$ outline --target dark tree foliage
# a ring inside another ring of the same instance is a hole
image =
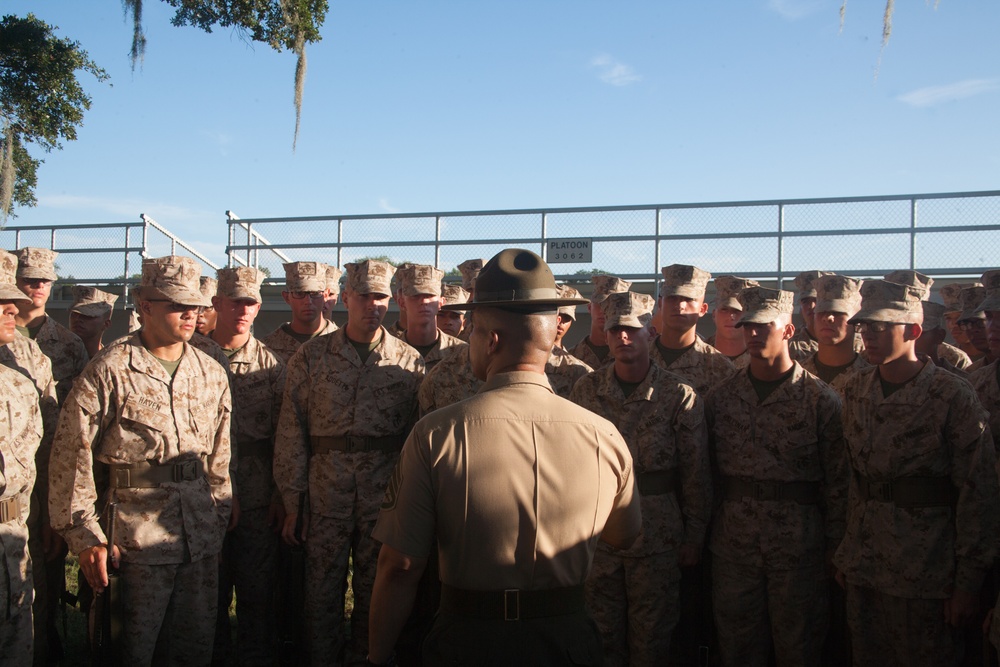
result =
[[[55,37],[54,28],[29,13],[25,18],[9,15],[0,18],[0,177],[0,223],[6,220],[14,203],[29,207],[36,203],[34,192],[37,168],[42,160],[29,154],[28,146],[34,144],[46,152],[63,147],[61,142],[76,140],[76,127],[82,124],[84,113],[90,108],[91,99],[84,91],[77,77],[78,70],[88,72],[102,82],[108,78],[107,73],[93,62],[77,42]]]

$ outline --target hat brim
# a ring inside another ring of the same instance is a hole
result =
[[[75,312],[86,317],[96,317],[105,316],[112,312],[113,306],[105,302],[99,303],[89,303],[77,305],[70,308],[70,312]]]
[[[1000,311],[1000,295],[992,295],[986,297],[977,307],[977,312],[994,311]]]
[[[846,299],[831,299],[829,300],[817,301],[814,312],[820,313],[824,312],[843,313],[851,315],[858,311],[860,305],[856,302],[852,302]]]
[[[583,305],[589,303],[588,299],[576,298],[560,298],[544,299],[523,299],[480,301],[473,301],[462,304],[450,304],[442,306],[440,310],[471,310],[480,307],[509,308],[542,307],[550,307],[554,309],[565,306]]]
[[[160,299],[187,306],[211,307],[212,303],[198,291],[191,290],[178,287],[172,287],[166,290],[160,288],[149,286],[139,286],[133,290],[138,299],[147,301]]]
[[[7,301],[12,301],[18,303],[32,303],[32,299],[26,294],[14,285],[10,284],[0,284],[0,300]]]
[[[661,287],[659,293],[660,297],[669,296],[680,296],[693,299],[703,299],[706,292],[706,288],[699,288],[689,285],[670,286],[666,285]]]
[[[56,281],[58,278],[54,272],[34,267],[25,267],[17,269],[17,278],[28,279]]]
[[[714,306],[716,310],[723,308],[729,308],[742,311],[742,307],[737,298],[735,297],[729,297],[721,300],[717,299]]]
[[[739,319],[733,326],[737,328],[741,327],[745,324],[768,324],[775,321],[783,314],[791,314],[784,312],[777,308],[762,308],[743,312]]]
[[[856,324],[867,321],[884,322],[904,324],[918,324],[922,322],[922,312],[920,313],[901,309],[880,307],[876,308],[863,308],[849,320],[849,324]]]

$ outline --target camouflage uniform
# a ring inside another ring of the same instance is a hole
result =
[[[834,561],[848,581],[848,613],[856,655],[885,663],[941,665],[953,659],[949,629],[945,628],[941,604],[955,588],[977,593],[995,554],[998,513],[995,455],[985,413],[968,383],[928,362],[918,375],[889,396],[884,398],[877,367],[852,376],[844,388],[844,432],[852,469],[847,530]],[[944,482],[954,496],[935,502],[927,499],[934,489],[909,492],[920,502],[879,500],[872,488],[891,483],[893,498],[902,493],[897,486],[924,480]]]
[[[773,637],[778,664],[818,665],[827,621],[825,558],[843,534],[847,478],[840,419],[841,404],[835,392],[796,363],[790,376],[761,403],[746,371],[741,371],[706,396],[711,451],[721,479],[719,495],[724,499],[714,521],[709,547],[713,555],[713,600],[724,664],[766,664],[769,637]],[[785,489],[806,482],[816,499],[756,499],[740,492],[748,484]]]
[[[34,339],[43,352],[51,360],[53,377],[56,383],[57,394],[60,404],[64,401],[73,385],[73,380],[83,371],[89,359],[84,343],[78,336],[49,316],[45,316],[45,321],[37,332]]]
[[[0,396],[5,407],[0,413],[0,526],[0,620],[0,655],[7,665],[31,665],[33,652],[32,604],[33,600],[32,565],[28,550],[28,516],[36,475],[35,458],[42,436],[42,422],[37,393],[30,382],[20,374],[7,368],[0,368]]]
[[[275,444],[274,475],[287,512],[298,512],[300,494],[308,492],[310,516],[306,545],[307,561],[306,616],[313,664],[327,664],[338,656],[343,646],[344,583],[349,555],[353,554],[353,587],[355,605],[352,620],[352,641],[363,656],[367,641],[367,621],[379,545],[370,537],[382,497],[405,438],[417,415],[416,392],[425,367],[417,351],[381,329],[381,341],[364,363],[342,329],[304,344],[287,364],[284,396]]]
[[[419,415],[423,416],[433,411],[474,396],[484,383],[472,373],[468,344],[466,346],[453,348],[454,352],[446,357],[426,374],[418,388]]]
[[[947,362],[959,370],[966,370],[971,366],[972,361],[968,354],[958,348],[943,341],[938,347],[938,354],[941,359]]]
[[[836,391],[842,398],[844,385],[852,374],[873,367],[862,354],[858,354],[853,362],[828,383],[830,387]],[[817,359],[818,351],[808,356],[805,361],[800,362],[803,368],[811,374],[818,376],[817,363]]]
[[[126,615],[124,640],[125,664],[149,664],[158,640],[173,632],[187,640],[174,642],[175,657],[183,655],[197,663],[210,659],[216,608],[217,558],[230,515],[231,489],[228,469],[230,458],[230,395],[227,375],[214,361],[187,344],[173,379],[144,347],[137,333],[125,343],[107,349],[78,379],[63,408],[52,451],[50,509],[53,525],[64,537],[75,554],[106,542],[105,532],[98,523],[98,500],[106,498],[106,489],[118,504],[118,545],[121,549]],[[183,465],[186,471],[198,470],[194,480],[162,483],[156,488],[115,487],[120,475],[112,471],[110,479],[96,479],[91,472],[95,462],[143,468],[146,463]],[[163,616],[167,606],[189,593],[180,582],[185,573],[204,591],[194,595],[198,602],[165,622]]]
[[[607,345],[601,346],[596,346],[591,342],[590,333],[569,351],[572,355],[594,369],[600,369],[611,365],[614,361],[610,354]],[[632,283],[614,276],[601,274],[590,277],[594,285],[590,300],[589,308],[593,316],[593,309],[598,307],[607,298],[608,294],[628,292]]]
[[[559,347],[554,347],[546,363],[545,372],[555,394],[567,399],[577,381],[593,371],[589,365]]]
[[[613,366],[589,374],[575,385],[569,399],[614,423],[628,444],[641,497],[642,533],[628,550],[615,550],[602,543],[598,548],[587,584],[587,604],[601,631],[605,647],[605,665],[658,665],[669,653],[671,636],[679,615],[679,570],[676,550],[683,544],[693,545],[700,553],[711,512],[712,486],[702,401],[693,388],[677,376],[652,364],[643,382],[626,398],[617,380]],[[665,479],[666,487],[652,488]]]
[[[679,376],[694,387],[700,395],[704,395],[735,371],[735,366],[727,357],[697,337],[693,346],[668,366],[659,348],[659,338],[650,347],[650,357],[652,361],[661,367]]]
[[[260,339],[260,342],[267,346],[279,359],[282,363],[286,363],[302,344],[288,332],[289,323],[284,323],[266,336]],[[338,329],[337,325],[331,321],[326,320],[322,328],[314,337],[325,335],[332,333]]]

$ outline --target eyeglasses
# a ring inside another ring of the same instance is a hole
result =
[[[205,313],[206,307],[183,304],[176,303],[165,299],[147,299],[148,302],[164,303],[168,304],[167,308],[168,312],[173,313],[195,312],[197,314]]]
[[[874,333],[878,334],[883,333],[891,327],[906,324],[904,323],[899,323],[875,321],[864,321],[857,324],[856,331],[863,333]]]
[[[981,319],[972,319],[959,322],[958,325],[961,331],[965,331],[980,330],[985,328],[985,320]]]
[[[324,298],[324,292],[320,291],[291,291],[288,292],[292,299],[298,300],[302,300],[307,298],[313,300]]]

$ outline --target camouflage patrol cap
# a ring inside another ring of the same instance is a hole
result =
[[[400,281],[403,296],[430,295],[441,296],[441,282],[445,272],[433,266],[416,264],[406,271]]]
[[[927,301],[922,301],[923,318],[922,325],[923,330],[930,331],[943,328],[944,322],[945,305]]]
[[[484,267],[486,260],[482,259],[468,259],[457,266],[462,276],[462,287],[468,291],[474,291],[475,282],[479,274]]]
[[[366,260],[359,263],[349,263],[345,264],[347,275],[347,287],[356,294],[363,295],[375,293],[387,296],[392,295],[391,286],[391,279],[396,270],[391,264],[377,260]]]
[[[933,278],[913,270],[896,270],[885,275],[883,279],[887,281],[911,286],[924,290],[923,298],[928,298],[930,294],[930,290],[934,282]]]
[[[442,305],[449,304],[462,304],[467,303],[470,297],[469,292],[459,285],[448,283],[442,285]]]
[[[759,286],[758,282],[754,280],[730,275],[723,275],[715,278],[716,295],[714,306],[716,309],[723,308],[732,308],[738,310],[742,308],[738,299],[738,295],[741,291],[750,287]]]
[[[0,301],[26,302],[30,304],[33,300],[16,286],[16,279],[18,261],[16,256],[4,250],[0,250]]]
[[[201,276],[199,279],[199,290],[203,297],[209,302],[211,302],[211,298],[216,295],[218,287],[218,281],[214,278],[206,276]]]
[[[109,317],[119,296],[93,287],[77,285],[73,289],[74,300],[70,308],[70,312],[75,312],[88,317]]]
[[[582,295],[573,287],[566,285],[557,285],[557,293],[561,298],[574,299],[581,299]],[[558,314],[565,315],[576,322],[576,304],[563,306],[558,308]]]
[[[862,285],[862,281],[850,277],[833,274],[827,274],[816,279],[813,284],[816,292],[816,304],[815,311],[819,313],[829,312],[842,313],[852,316],[861,308],[861,296],[860,289]]]
[[[920,288],[882,280],[867,280],[861,287],[862,302],[860,311],[848,321],[852,324],[867,321],[876,321],[894,323],[921,323],[923,315],[921,300],[923,292]]]
[[[59,253],[49,249],[33,247],[25,247],[14,251],[18,260],[17,277],[27,279],[58,280],[54,268],[54,262]]]
[[[813,270],[800,272],[795,278],[794,283],[799,291],[799,299],[806,298],[816,298],[817,294],[814,284],[815,280],[824,275],[831,275],[832,272]]]
[[[472,301],[465,304],[445,305],[442,310],[468,310],[483,306],[522,312],[541,312],[549,310],[553,312],[560,306],[587,303],[585,299],[564,299],[559,297],[552,271],[544,260],[537,254],[529,250],[510,248],[498,253],[485,264],[477,279],[477,288],[474,292]]]
[[[985,313],[979,306],[987,298],[987,291],[986,286],[981,286],[968,287],[963,289],[960,294],[961,308],[961,312],[958,318],[959,322],[978,319],[985,319]]]
[[[341,269],[335,266],[330,265],[326,265],[326,285],[331,295],[336,295],[340,293],[340,280],[343,273]]]
[[[600,274],[591,277],[594,288],[590,298],[591,303],[600,304],[612,293],[624,293],[628,291],[632,283],[612,275]]]
[[[971,287],[983,286],[977,282],[975,283],[950,283],[942,286],[939,290],[940,295],[946,307],[946,313],[958,312],[962,312],[961,297],[961,290]]]
[[[210,306],[211,302],[203,296],[200,290],[200,282],[201,266],[189,257],[171,255],[163,257],[143,260],[140,285],[133,291],[140,300],[164,299],[177,304],[192,306]]]
[[[411,262],[403,262],[397,266],[391,282],[394,296],[401,297],[402,284],[403,278],[410,270],[415,265]]]
[[[977,309],[985,314],[986,311],[994,312],[1000,310],[1000,270],[992,270],[983,273],[981,279],[986,291],[983,301],[978,305]]]
[[[231,299],[241,299],[252,300],[258,303],[262,302],[260,287],[267,276],[264,272],[252,267],[232,267],[218,270],[217,295]]]
[[[781,314],[791,314],[794,310],[794,293],[789,291],[773,289],[757,286],[753,286],[741,291],[738,297],[743,312],[739,319],[734,326],[740,327],[746,324],[766,324],[776,321]]]
[[[320,262],[308,261],[297,261],[299,262],[283,263],[286,284],[285,291],[308,292],[321,292],[326,290],[326,265]]]
[[[693,299],[704,299],[708,283],[712,278],[712,274],[692,265],[673,264],[668,266],[662,267],[661,272],[663,276],[663,281],[660,288],[660,297],[669,296],[680,296]]]
[[[655,301],[650,295],[629,291],[612,293],[600,304],[605,316],[604,331],[608,331],[617,326],[636,328],[641,328],[646,326],[651,322]]]

